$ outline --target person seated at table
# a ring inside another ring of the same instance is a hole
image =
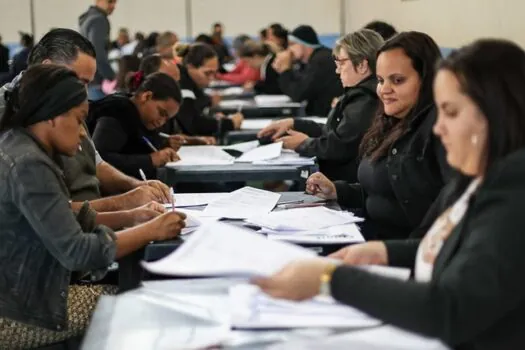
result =
[[[434,66],[441,56],[440,51],[434,40],[425,34],[417,32],[404,32],[387,41],[378,51],[376,73],[378,81],[377,92],[381,101],[379,113],[374,117],[372,124],[361,141],[360,150],[361,159],[358,170],[358,183],[343,181],[332,182],[325,175],[318,173],[311,175],[307,182],[307,191],[318,196],[337,200],[341,206],[355,210],[366,218],[362,226],[363,235],[368,239],[404,239],[421,224],[422,220],[443,187],[450,170],[446,163],[443,147],[439,139],[432,134],[432,127],[436,119],[436,108],[432,99],[432,83],[434,75]]]
[[[61,157],[63,162],[64,178],[70,194],[73,208],[79,209],[84,201],[88,200],[93,209],[99,212],[111,212],[134,209],[152,201],[165,202],[169,201],[169,188],[159,181],[151,180],[146,183],[125,175],[103,160],[95,148],[88,132],[82,135],[81,149],[72,157]],[[62,65],[74,71],[86,85],[93,80],[96,70],[95,50],[92,44],[79,33],[71,29],[57,28],[46,33],[33,49],[30,54],[28,63],[30,67],[37,64],[50,63]],[[0,88],[0,116],[3,115],[5,92],[9,92],[16,88],[22,75],[20,75],[11,82]],[[112,195],[105,197],[101,195]]]
[[[140,170],[142,169],[148,179],[157,178],[156,169],[179,159],[175,149],[166,144],[166,140],[160,137],[157,130],[176,114],[182,102],[181,90],[175,80],[163,73],[155,73],[145,78],[132,96],[113,95],[91,104],[88,123],[95,145],[104,159],[121,171],[130,176],[141,178]]]
[[[292,263],[271,279],[256,282],[272,295],[281,298],[297,300],[307,299],[319,293],[330,295],[340,302],[356,308],[388,324],[429,337],[438,338],[454,349],[514,350],[522,348],[525,343],[525,285],[521,279],[525,272],[523,199],[525,195],[525,99],[525,52],[513,42],[483,38],[453,53],[440,63],[434,85],[434,92],[439,114],[433,129],[445,146],[449,165],[458,170],[461,176],[447,185],[448,194],[441,208],[442,213],[422,240],[371,242],[345,248],[331,256],[343,262],[339,265],[325,259]],[[373,264],[408,267],[414,272],[414,280],[404,281],[381,276],[352,265]]]
[[[118,92],[126,92],[127,86],[126,80],[130,73],[137,71],[140,65],[141,61],[137,56],[131,55],[123,55],[118,61],[118,68],[116,76],[116,79],[112,81],[104,80],[101,87],[103,92],[108,95]]]
[[[264,40],[272,46],[274,46],[273,50],[278,51],[286,50],[288,47],[288,37],[289,33],[287,29],[286,29],[279,23],[272,23],[267,29],[267,38],[268,39]]]
[[[236,37],[232,44],[234,57],[238,60],[233,70],[225,73],[217,73],[217,79],[239,85],[243,85],[249,81],[258,81],[260,78],[260,69],[253,67],[249,65],[241,54],[240,54],[243,48],[247,43],[252,41],[248,35],[243,34]]]
[[[290,118],[274,122],[259,132],[258,137],[271,136],[274,141],[282,141],[284,148],[294,150],[302,156],[309,157],[317,157],[321,172],[331,180],[345,180],[351,182],[357,182],[357,170],[359,162],[359,146],[364,135],[370,126],[378,107],[378,98],[376,92],[377,85],[376,72],[376,55],[384,40],[376,32],[366,29],[349,34],[338,40],[333,51],[338,73],[346,91],[328,116],[326,125],[319,124],[312,121]]]
[[[242,113],[237,113],[227,117],[223,115],[212,117],[206,115],[207,113],[206,109],[210,108],[210,99],[205,93],[203,89],[209,86],[209,85],[216,75],[218,70],[219,64],[216,53],[210,45],[200,43],[191,45],[179,43],[176,47],[177,55],[182,58],[183,64],[180,66],[181,74],[180,86],[182,90],[184,101],[179,112],[175,118],[182,132],[187,135],[193,136],[197,135],[214,136],[220,133],[240,129],[242,122],[244,118]],[[177,129],[174,125],[173,129]]]
[[[336,67],[332,55],[331,50],[321,45],[317,34],[311,26],[305,25],[301,25],[292,31],[288,38],[290,47],[286,50],[277,54],[272,66],[280,74],[279,81],[280,87],[284,94],[289,96],[293,101],[298,102],[307,101],[306,110],[306,115],[326,116],[330,110],[332,100],[344,92],[340,81],[336,73]],[[293,64],[294,60],[298,61],[305,65],[301,71],[293,70]]]
[[[283,95],[283,93],[280,88],[279,83],[279,75],[272,66],[277,53],[272,50],[271,46],[265,43],[257,43],[252,41],[245,44],[240,50],[239,55],[249,66],[260,71],[260,79],[248,81],[243,87],[247,90],[252,90],[257,94]]]
[[[60,156],[72,156],[78,151],[83,131],[83,121],[88,112],[87,91],[74,72],[65,67],[50,65],[32,65],[22,77],[19,86],[9,93],[6,110],[0,124],[0,147],[2,151],[0,174],[3,183],[0,198],[0,281],[0,349],[23,349],[40,347],[81,335],[87,327],[90,316],[100,295],[115,292],[115,287],[100,285],[70,285],[87,275],[94,282],[103,277],[108,267],[116,260],[142,247],[152,241],[175,238],[184,226],[185,215],[174,212],[168,212],[145,224],[118,232],[95,224],[97,215],[86,202],[77,214],[72,211],[67,187],[63,179]]]
[[[156,54],[144,58],[141,63],[138,71],[128,78],[128,86],[127,90],[129,93],[133,93],[140,87],[140,83],[143,78],[158,72],[164,73],[168,75],[178,82],[180,81],[180,70],[178,65],[171,61],[163,58],[160,55]],[[212,145],[216,144],[216,138],[209,136],[190,136],[182,134],[180,129],[175,121],[171,120],[170,123],[172,123],[171,127],[177,126],[177,129],[167,129],[166,132],[172,134],[169,141],[172,148],[176,148],[181,145]],[[164,125],[167,126],[168,123]]]

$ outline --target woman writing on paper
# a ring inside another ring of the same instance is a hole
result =
[[[525,52],[512,42],[498,40],[480,40],[453,53],[441,63],[435,81],[435,99],[440,113],[433,129],[446,148],[448,163],[462,174],[449,184],[441,207],[442,213],[422,240],[374,242],[347,248],[333,255],[345,265],[339,265],[323,260],[317,260],[293,263],[272,278],[256,282],[265,290],[275,297],[298,300],[312,297],[320,292],[333,296],[336,300],[359,309],[387,323],[427,336],[439,338],[455,349],[512,350],[522,348],[525,343],[525,284],[522,277],[525,273],[523,199],[525,195],[525,102]],[[355,264],[378,264],[407,267],[414,270],[414,280],[405,282],[375,275],[350,265]]]
[[[139,169],[143,170],[149,180],[156,178],[156,169],[179,159],[175,149],[169,146],[164,138],[160,137],[157,130],[176,114],[182,102],[181,92],[176,82],[169,76],[163,73],[156,73],[147,77],[140,77],[139,86],[135,93],[130,97],[119,95],[109,96],[91,105],[88,120],[88,126],[93,136],[93,140],[102,157],[109,163],[126,174],[140,179]]]
[[[349,34],[338,40],[333,51],[338,74],[345,89],[345,94],[340,97],[338,102],[328,115],[326,126],[314,122],[300,119],[288,118],[273,123],[259,132],[258,137],[264,137],[271,136],[274,141],[282,141],[284,148],[294,150],[302,156],[309,157],[317,157],[321,172],[331,180],[344,180],[353,182],[357,181],[357,169],[359,162],[359,146],[364,135],[370,126],[379,104],[376,92],[377,84],[376,71],[376,55],[383,42],[380,35],[370,30],[362,30]]]
[[[97,281],[105,275],[107,268],[114,261],[144,246],[153,240],[174,238],[184,226],[184,215],[173,212],[166,213],[147,223],[116,233],[106,227],[97,225],[98,215],[89,206],[87,201],[77,214],[71,210],[68,190],[63,177],[61,156],[73,156],[78,151],[84,129],[82,125],[88,112],[87,92],[84,85],[70,69],[49,64],[34,65],[25,72],[18,86],[8,94],[6,110],[0,121],[0,177],[2,184],[0,195],[0,341],[0,349],[17,349],[38,348],[82,335],[87,326],[92,312],[100,295],[116,292],[114,287],[86,284],[74,285],[79,279]]]
[[[432,86],[435,64],[441,56],[438,46],[428,35],[417,32],[406,32],[397,35],[385,43],[379,50],[377,56],[377,93],[381,101],[379,113],[374,117],[371,126],[365,134],[360,145],[360,161],[357,173],[357,183],[352,181],[330,181],[324,174],[318,173],[311,175],[307,182],[307,191],[320,197],[337,200],[341,206],[355,211],[366,219],[362,226],[362,232],[366,239],[405,239],[422,223],[423,219],[443,187],[450,169],[446,162],[444,149],[440,141],[431,131],[436,119],[436,108],[432,98]],[[338,151],[344,154],[345,148]]]

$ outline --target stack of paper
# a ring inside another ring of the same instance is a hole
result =
[[[278,121],[278,119],[245,119],[242,124],[241,130],[257,130],[262,129],[274,122]],[[327,118],[325,117],[307,117],[303,118],[299,118],[301,119],[313,121],[320,124],[326,124]]]
[[[177,208],[176,211],[186,214],[185,227],[181,232],[181,235],[186,235],[192,233],[196,230],[203,225],[213,222],[217,221],[221,218],[207,215],[203,211],[186,209],[182,208]]]
[[[197,207],[206,205],[212,201],[217,200],[224,197],[228,193],[183,193],[174,195],[175,205],[176,208]],[[163,206],[168,209],[171,209],[172,206],[171,203],[168,203]]]
[[[316,256],[313,251],[290,244],[269,240],[262,235],[249,230],[219,222],[215,222],[200,227],[196,232],[192,234],[180,248],[164,258],[154,262],[143,262],[144,268],[153,273],[180,276],[224,276],[228,275],[249,276],[269,276],[277,272],[290,262],[301,259],[307,259]]]
[[[355,216],[350,212],[346,212],[329,209],[325,207],[312,207],[310,208],[299,208],[272,212],[266,215],[261,215],[251,218],[247,221],[252,224],[268,229],[276,231],[305,231],[325,229],[329,227],[355,223],[364,221],[363,219]]]
[[[219,107],[226,108],[234,108],[252,106],[253,102],[246,100],[235,99],[233,100],[223,100],[219,102]]]
[[[221,149],[226,150],[232,150],[244,153],[252,150],[258,147],[259,147],[260,144],[258,140],[252,140],[254,141],[243,142],[231,145],[223,146],[222,145]]]
[[[269,239],[283,241],[300,244],[319,244],[323,245],[328,244],[340,244],[363,243],[365,240],[356,224],[346,224],[342,225],[334,226],[319,230],[297,231],[276,231],[268,229],[261,229],[259,232],[266,234]]]
[[[316,157],[302,157],[294,151],[288,150],[282,150],[281,155],[276,158],[271,159],[267,160],[254,161],[253,164],[260,165],[314,165]]]
[[[236,162],[245,162],[254,163],[260,161],[266,161],[278,158],[281,154],[283,142],[276,142],[278,143],[267,144],[269,145],[260,146],[247,152],[242,154],[243,155],[236,159]]]
[[[241,87],[233,86],[221,90],[211,89],[205,89],[205,94],[210,95],[218,94],[222,96],[233,96],[240,95],[244,94],[245,90]]]
[[[273,210],[280,198],[280,194],[251,187],[245,187],[232,192],[217,200],[210,202],[204,211],[204,214],[208,216],[212,216],[235,219],[243,219],[266,214]]]
[[[232,326],[236,328],[255,329],[280,328],[321,327],[337,328],[370,327],[381,325],[381,321],[367,315],[354,308],[337,303],[332,298],[324,297],[317,297],[309,301],[297,302],[274,299],[261,292],[256,286],[244,284],[235,286],[230,289],[230,295],[232,311]]]
[[[166,164],[166,167],[177,168],[184,166],[209,165],[228,165],[234,163],[235,158],[216,146],[183,146],[179,149],[178,153],[180,160],[176,162],[171,162]]]

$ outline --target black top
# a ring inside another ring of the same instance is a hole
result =
[[[407,238],[411,232],[420,225],[425,215],[439,194],[450,174],[450,169],[446,161],[445,152],[441,143],[431,131],[436,119],[436,110],[434,105],[429,105],[421,110],[412,120],[408,131],[391,146],[387,156],[371,163],[367,157],[360,162],[358,173],[359,183],[353,184],[336,180],[336,185],[339,203],[344,207],[362,209],[366,220],[363,226],[363,233],[367,239]]]
[[[256,94],[282,95],[283,93],[279,85],[279,75],[272,66],[276,56],[273,54],[267,56],[261,68],[261,79],[255,84],[254,89]]]
[[[8,72],[9,70],[9,49],[5,46],[1,44],[0,45],[0,73]]]
[[[0,86],[12,81],[16,77],[23,71],[27,69],[28,64],[28,60],[31,48],[24,48],[14,56],[9,69],[8,73],[1,75],[0,80]]]
[[[139,169],[142,169],[149,179],[153,179],[157,177],[155,168],[150,155],[153,151],[142,138],[146,137],[158,150],[162,148],[165,142],[156,131],[147,130],[141,121],[139,113],[135,105],[127,96],[115,94],[108,96],[100,101],[92,102],[89,113],[88,123],[96,148],[104,160],[127,175],[140,179]]]
[[[336,73],[336,69],[331,50],[325,47],[320,47],[313,52],[308,62],[301,71],[288,70],[282,73],[279,78],[280,87],[283,92],[297,102],[307,101],[306,114],[308,115],[327,116],[331,108],[331,104],[334,98],[340,96],[344,93],[339,77]]]
[[[369,127],[377,110],[378,102],[376,91],[377,81],[375,77],[371,76],[354,87],[348,88],[335,107],[329,114],[326,125],[321,125],[311,121],[298,119],[294,121],[294,129],[307,134],[311,137],[301,144],[296,150],[301,156],[311,157],[317,156],[321,172],[331,180],[344,180],[351,182],[357,182],[357,170],[359,162],[359,148],[362,138]]]
[[[202,89],[192,80],[185,66],[179,66],[181,74],[181,78],[179,83],[182,91],[183,98],[183,102],[177,115],[162,128],[164,132],[171,134],[182,133],[193,136],[197,135],[208,136],[214,136],[222,132],[230,131],[234,129],[233,122],[228,119],[217,120],[215,117],[207,115],[207,110],[211,103],[210,97],[206,95]]]
[[[332,279],[332,294],[338,300],[361,310],[390,324],[432,337],[437,337],[456,349],[467,350],[508,350],[521,349],[525,343],[525,333],[522,328],[525,323],[525,285],[523,278],[525,271],[525,255],[522,250],[525,245],[523,203],[525,196],[525,151],[519,150],[492,167],[486,175],[484,181],[470,202],[467,212],[445,242],[436,260],[430,283],[403,282],[378,276],[347,266],[337,268]],[[419,244],[418,240],[386,242],[390,265],[401,266],[412,260],[412,267]]]

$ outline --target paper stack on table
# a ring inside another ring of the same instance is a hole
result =
[[[284,104],[291,103],[292,101],[290,97],[286,95],[256,95],[254,98],[257,105],[260,106],[280,106]]]
[[[210,202],[204,211],[204,214],[208,216],[214,216],[223,218],[238,219],[244,219],[259,215],[263,215],[271,212],[278,202],[281,195],[277,193],[258,189],[251,187],[245,187],[228,194],[217,200]]]
[[[152,273],[179,276],[269,276],[277,272],[290,262],[300,259],[307,259],[317,256],[313,251],[291,244],[269,240],[265,236],[243,228],[219,222],[215,222],[201,227],[189,237],[182,246],[166,257],[154,262],[142,262],[143,267]]]
[[[317,297],[307,301],[297,302],[275,299],[263,293],[257,286],[242,284],[230,288],[230,305],[232,309],[232,326],[236,328],[247,329],[290,328],[317,327],[342,328],[358,328],[379,326],[382,322],[365,314],[354,308],[340,304],[328,297]]]
[[[165,167],[176,168],[184,166],[207,165],[228,165],[234,163],[235,158],[216,146],[182,146],[177,153],[180,157],[180,161],[167,163]]]
[[[314,165],[316,157],[302,157],[294,151],[288,150],[283,149],[278,157],[272,159],[264,160],[257,160],[252,163],[255,165]]]

